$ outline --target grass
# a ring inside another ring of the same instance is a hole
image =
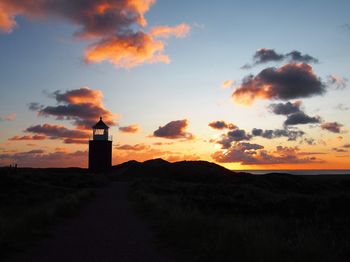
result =
[[[348,261],[350,257],[350,211],[348,207],[350,200],[350,178],[345,176],[313,177],[300,177],[285,175],[270,175],[268,176],[256,176],[236,177],[223,183],[215,183],[180,181],[173,179],[143,179],[135,182],[130,193],[130,197],[136,207],[151,223],[155,231],[159,244],[162,248],[174,250],[180,261],[282,261]]]
[[[104,176],[90,175],[85,170],[79,169],[16,169],[0,168],[0,261],[10,261],[14,254],[24,251],[38,239],[49,236],[50,226],[64,217],[76,215],[80,207],[94,196],[95,189],[108,183]]]

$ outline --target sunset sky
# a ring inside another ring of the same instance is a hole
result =
[[[192,160],[200,159],[215,162],[231,169],[350,169],[350,0],[273,1],[225,0],[219,1],[171,0],[0,0],[0,166],[14,164],[21,166],[48,167],[87,166],[88,141],[92,126],[102,117],[110,127],[110,133],[113,137],[113,165],[133,159],[140,161],[160,157],[169,161]]]

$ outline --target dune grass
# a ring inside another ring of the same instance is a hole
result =
[[[156,233],[159,245],[163,248],[172,250],[178,255],[179,261],[285,261],[348,261],[350,257],[350,213],[347,207],[350,202],[350,188],[347,184],[350,180],[345,177],[343,182],[336,178],[301,178],[289,176],[272,176],[270,177],[253,177],[237,179],[230,183],[192,183],[181,181],[158,179],[145,179],[135,183],[130,193],[130,197],[136,207],[150,222]]]
[[[85,203],[94,196],[95,188],[104,185],[107,181],[104,177],[87,174],[85,170],[77,169],[21,169],[13,170],[2,168],[0,171],[0,261],[10,261],[14,254],[22,252],[37,240],[49,236],[49,227],[64,217],[76,215],[82,204]]]

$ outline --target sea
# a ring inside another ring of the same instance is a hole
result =
[[[239,172],[245,172],[250,173],[256,175],[261,175],[269,173],[285,173],[295,175],[350,175],[350,170],[343,170],[340,169],[336,170],[234,170],[232,171]]]

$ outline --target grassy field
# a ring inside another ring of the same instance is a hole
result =
[[[106,179],[101,176],[91,175],[87,174],[86,170],[80,169],[18,169],[0,168],[0,261],[10,261],[13,255],[26,249],[36,240],[48,236],[49,227],[63,217],[75,215],[81,205],[94,196],[94,189],[106,183]]]
[[[139,179],[133,186],[130,192],[130,197],[136,207],[150,222],[156,233],[159,244],[163,248],[172,250],[177,254],[180,261],[285,261],[350,261],[350,176],[298,176],[271,174],[263,176],[239,175],[216,181],[195,181],[189,177],[188,182],[184,179],[179,181],[173,177]]]

